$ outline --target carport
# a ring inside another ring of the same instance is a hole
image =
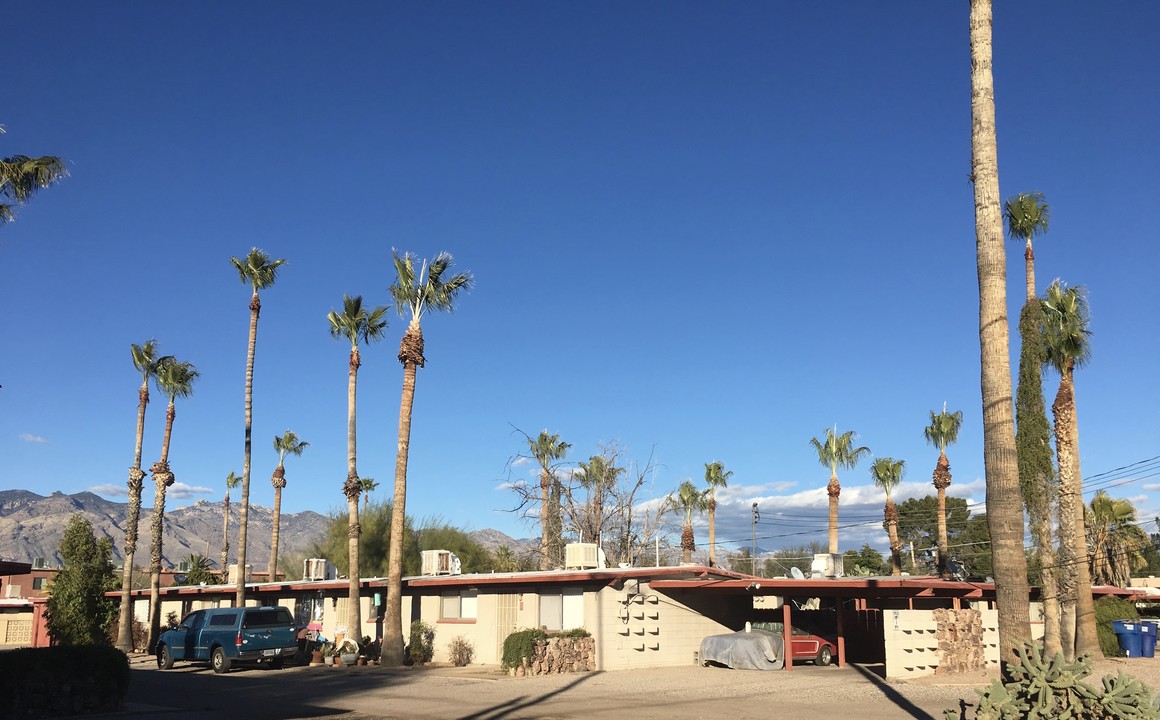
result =
[[[752,576],[740,579],[655,579],[650,584],[652,589],[721,596],[725,598],[776,597],[781,603],[784,647],[790,660],[784,664],[787,671],[792,670],[792,620],[794,600],[820,598],[832,600],[835,608],[837,647],[837,664],[841,667],[847,664],[848,619],[845,604],[853,605],[850,611],[870,633],[881,632],[880,611],[884,609],[923,609],[942,608],[961,609],[963,601],[994,601],[995,595],[994,584],[944,580],[932,576],[906,577],[770,578]]]

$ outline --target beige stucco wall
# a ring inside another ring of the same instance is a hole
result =
[[[652,591],[647,583],[629,580],[621,588],[609,587],[603,589],[594,607],[595,615],[589,628],[596,637],[597,668],[601,670],[682,665],[691,664],[703,638],[708,635],[730,632],[730,628],[695,611],[672,596]]]

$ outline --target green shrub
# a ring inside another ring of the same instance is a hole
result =
[[[1041,719],[1068,718],[1075,720],[1154,720],[1159,716],[1148,689],[1136,678],[1122,674],[1104,676],[1100,686],[1094,687],[1080,681],[1091,673],[1091,661],[1086,656],[1068,664],[1059,654],[1047,660],[1038,645],[1026,644],[1017,653],[1019,662],[1006,665],[1006,681],[995,680],[984,690],[976,690],[980,698],[975,710],[975,720]],[[945,720],[965,719],[965,710],[957,709],[944,711]]]
[[[23,648],[0,653],[0,717],[44,717],[79,712],[110,712],[120,708],[128,688],[130,673],[127,655],[115,648],[103,645],[79,645],[38,648]]]
[[[572,638],[579,638],[590,637],[591,633],[582,627],[578,627],[551,634],[553,637]]]
[[[473,661],[475,652],[473,644],[465,636],[457,636],[448,644],[448,654],[450,662],[457,667],[463,667],[469,665]]]
[[[533,654],[534,643],[547,637],[546,633],[539,629],[527,629],[514,632],[505,639],[503,646],[502,665],[504,669],[519,667],[523,658],[531,658]]]
[[[433,659],[435,631],[431,626],[420,620],[415,620],[410,627],[410,641],[408,647],[409,658],[413,664],[421,664],[429,662]]]
[[[1111,624],[1113,620],[1135,619],[1139,617],[1136,607],[1132,602],[1112,596],[1104,596],[1095,602],[1095,610],[1097,625],[1097,633],[1103,655],[1107,657],[1117,657],[1122,654]]]

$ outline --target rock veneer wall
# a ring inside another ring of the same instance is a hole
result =
[[[532,657],[524,659],[522,665],[511,670],[512,674],[518,676],[528,676],[596,671],[595,637],[554,637],[535,642]]]
[[[955,610],[951,609],[935,609],[933,613],[939,660],[934,670],[935,674],[959,673],[984,669],[986,665],[984,637],[981,615],[980,611],[968,609]]]

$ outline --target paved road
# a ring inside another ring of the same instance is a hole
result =
[[[968,686],[955,687],[884,682],[864,668],[798,666],[791,672],[736,671],[695,666],[514,679],[491,669],[434,667],[391,669],[376,667],[348,668],[298,667],[281,670],[249,669],[218,676],[206,667],[180,665],[165,673],[140,660],[134,663],[126,709],[117,715],[179,720],[234,718],[249,720],[287,720],[303,718],[442,720],[562,720],[576,718],[631,718],[635,720],[672,720],[700,718],[739,720],[751,718],[807,719],[857,716],[858,720],[892,720],[896,718],[942,720],[942,711],[976,695]]]

